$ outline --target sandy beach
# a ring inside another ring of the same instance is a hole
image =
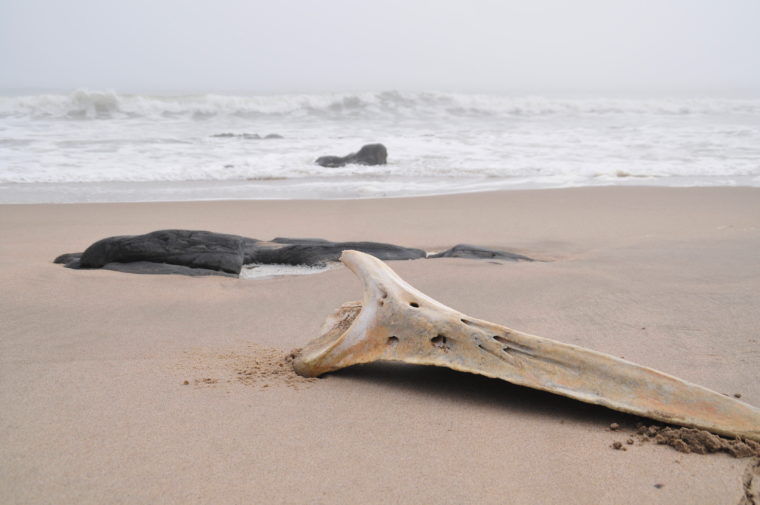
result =
[[[354,367],[311,382],[277,369],[283,355],[315,338],[325,317],[343,302],[360,298],[360,284],[345,267],[314,275],[263,280],[130,274],[101,270],[70,270],[51,262],[58,254],[81,251],[99,238],[171,228],[201,229],[259,238],[296,237],[378,241],[435,251],[463,242],[512,251],[543,260],[534,263],[455,259],[400,261],[389,263],[405,280],[434,298],[465,313],[531,333],[621,356],[760,406],[760,188],[656,188],[616,187],[500,192],[401,199],[37,205],[0,205],[0,503],[7,504],[323,504],[738,504],[760,488],[760,475],[752,475],[750,459],[680,453],[668,447],[637,441],[623,452],[609,447],[630,437],[636,419],[610,410],[476,376],[436,368],[381,364]]]

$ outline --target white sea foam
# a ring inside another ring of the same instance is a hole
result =
[[[729,184],[760,185],[760,100],[702,99],[566,99],[434,93],[402,93],[398,92],[310,95],[236,96],[217,95],[173,96],[122,95],[109,91],[78,91],[72,94],[0,97],[0,202],[54,199],[56,184],[61,195],[89,200],[88,192],[103,200],[152,198],[171,199],[172,193],[195,199],[205,197],[197,184],[207,183],[208,198],[357,197],[443,193],[514,187],[558,187],[607,184],[724,185]],[[312,163],[319,154],[347,154],[370,142],[383,142],[389,149],[389,165],[373,167],[355,166],[327,169]],[[273,133],[283,138],[264,138]]]
[[[180,96],[157,96],[118,94],[113,91],[79,90],[67,95],[44,95],[0,97],[0,117],[18,117],[80,119],[188,117],[198,119],[220,116],[245,117],[268,117],[287,116],[295,118],[312,116],[318,118],[359,118],[404,117],[408,118],[513,117],[634,114],[649,115],[736,114],[756,115],[760,113],[760,99],[621,99],[599,98],[553,99],[537,96],[507,96],[426,92],[406,93],[395,91],[368,93],[269,95],[241,96],[209,94]]]
[[[338,268],[341,264],[336,262],[328,263],[324,266],[318,266],[271,264],[252,264],[244,265],[240,273],[240,278],[248,280],[257,279],[266,279],[284,276],[305,275],[317,274]]]

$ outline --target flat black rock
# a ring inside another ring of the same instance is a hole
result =
[[[111,237],[95,242],[82,253],[79,266],[83,268],[100,268],[109,263],[129,263],[142,261],[186,266],[239,274],[243,264],[245,237],[202,231],[180,230],[161,230],[142,235]]]
[[[278,243],[285,244],[279,247],[264,246],[260,244],[246,251],[246,264],[251,263],[298,265],[319,266],[331,261],[338,261],[342,252],[346,250],[355,250],[372,255],[382,260],[404,260],[426,258],[426,252],[420,249],[408,248],[385,243],[367,242],[331,242],[318,239],[289,239],[278,238]]]
[[[371,165],[383,165],[387,163],[387,148],[382,144],[369,144],[363,146],[359,151],[342,157],[338,156],[322,156],[316,159],[315,163],[324,167],[336,168],[344,166],[348,164]]]
[[[142,235],[109,237],[95,242],[82,253],[72,253],[59,255],[54,261],[70,268],[100,268],[132,273],[154,274],[213,275],[238,276],[244,264],[272,264],[318,266],[334,261],[338,261],[342,252],[349,249],[364,252],[385,261],[448,257],[478,259],[497,259],[517,261],[534,261],[526,256],[467,244],[460,244],[440,253],[428,256],[424,250],[383,243],[362,241],[348,242],[334,242],[317,238],[296,238],[278,237],[270,241],[266,241],[235,235],[193,230],[161,230]]]
[[[503,251],[467,244],[458,244],[448,250],[428,256],[430,258],[456,258],[479,259],[500,259],[514,261],[535,261],[528,257],[514,253]]]
[[[243,265],[252,263],[319,266],[331,261],[338,261],[343,250],[350,249],[358,250],[385,260],[398,260],[424,258],[427,254],[422,250],[375,242],[332,242],[321,239],[307,238],[303,239],[279,237],[269,242],[241,236],[203,231],[181,230],[160,230],[142,235],[109,237],[95,242],[82,253],[71,253],[58,256],[54,261],[70,268],[101,268],[133,273],[158,274],[215,275],[223,274],[238,276]]]
[[[66,253],[59,256],[55,258],[54,263],[57,264],[62,264],[69,268],[80,268],[80,260],[82,253]]]

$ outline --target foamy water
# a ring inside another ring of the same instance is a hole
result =
[[[341,264],[336,262],[332,262],[322,266],[293,265],[273,264],[252,264],[244,265],[240,273],[240,278],[247,280],[260,280],[286,276],[294,276],[318,274],[339,268]]]
[[[208,95],[164,97],[80,91],[71,94],[0,97],[0,202],[117,201],[247,198],[340,198],[436,194],[506,188],[561,187],[617,184],[690,185],[760,185],[760,100],[698,99],[569,99],[429,93],[380,93],[315,95],[247,96]],[[383,142],[389,149],[389,165],[373,167],[322,168],[312,162],[318,156],[328,154],[344,155],[369,142]]]

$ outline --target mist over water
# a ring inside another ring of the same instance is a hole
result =
[[[63,201],[155,199],[361,197],[442,193],[520,187],[561,187],[612,184],[706,185],[760,185],[760,99],[678,98],[674,99],[568,98],[422,92],[399,92],[272,95],[198,95],[176,96],[124,95],[109,91],[79,91],[69,94],[0,97],[0,201]],[[345,155],[370,142],[383,142],[389,149],[389,165],[372,167],[351,165],[343,168],[324,168],[312,163],[318,155]]]
[[[618,0],[504,2],[495,0],[389,0],[372,4],[335,0],[181,2],[177,0],[114,2],[28,0],[0,2],[0,202],[160,200],[236,198],[339,198],[396,196],[519,188],[607,185],[760,185],[760,68],[758,61],[760,4],[757,0]],[[376,141],[388,146],[388,166],[326,169],[313,164],[320,155],[345,155]]]

